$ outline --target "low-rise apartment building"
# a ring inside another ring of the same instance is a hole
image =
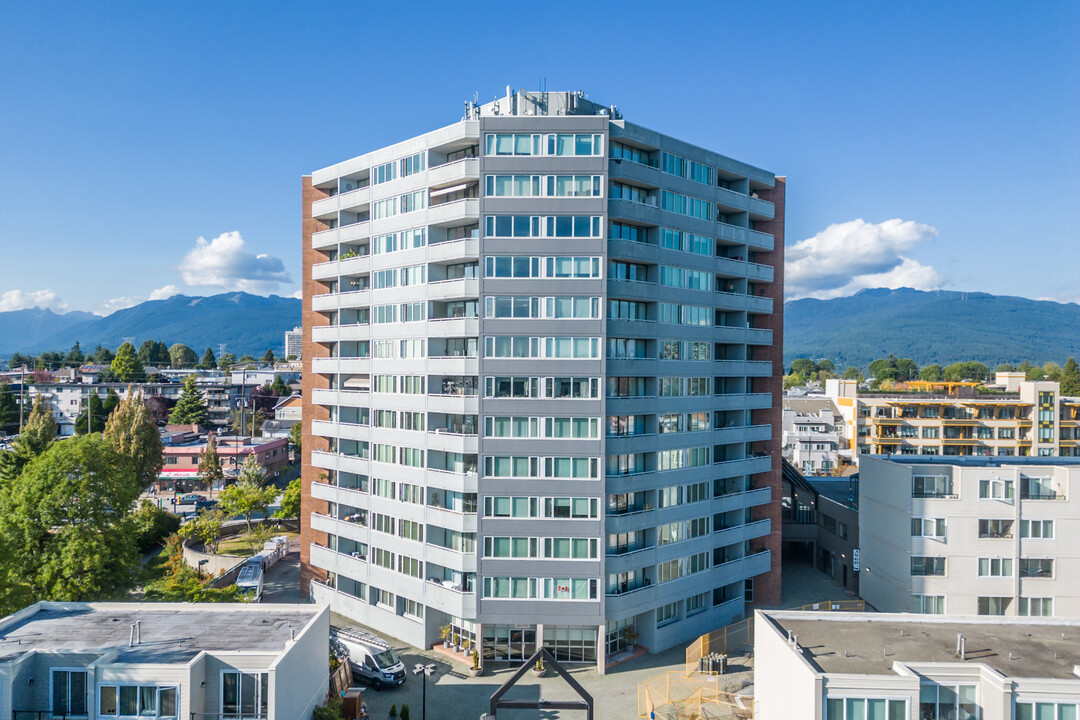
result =
[[[894,457],[890,458],[864,457],[860,466],[859,521],[861,552],[860,592],[863,598],[878,610],[889,612],[909,611],[934,614],[1080,617],[1080,504],[1076,496],[1080,486],[1080,463],[1068,466],[1066,459],[1032,458],[1019,461],[1007,458],[949,458]]]
[[[1080,622],[1039,618],[915,617],[906,614],[828,613],[758,610],[754,622],[755,652],[754,672],[755,720],[1022,720],[1076,720],[1080,701],[1080,642]]]
[[[326,606],[294,605],[152,603],[67,603],[41,602],[0,620],[0,720],[43,720],[47,718],[80,718],[88,720],[111,718],[302,720],[310,719],[314,708],[325,700],[329,687],[328,665],[330,612]]]
[[[851,460],[851,453],[846,442],[842,443],[837,427],[844,420],[829,397],[785,397],[782,417],[783,435],[783,456],[807,475],[832,474]]]
[[[174,431],[163,433],[165,463],[159,477],[158,492],[195,489],[199,484],[198,468],[200,455],[207,448],[208,436],[190,430],[177,432],[175,426],[167,426]],[[288,438],[275,438],[239,436],[222,436],[217,439],[217,453],[227,479],[235,477],[247,457],[253,453],[269,479],[276,478],[288,463]]]
[[[859,393],[856,381],[832,379],[826,381],[826,395],[834,401],[843,418],[839,430],[840,440],[855,448],[856,455],[879,454],[964,456],[1080,456],[1080,399],[1063,397],[1058,383],[1050,381],[1019,381],[1010,373],[1000,373],[995,386],[982,387],[980,383],[906,383],[907,391]]]

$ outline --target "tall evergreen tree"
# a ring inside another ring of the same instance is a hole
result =
[[[156,364],[157,342],[149,339],[142,342],[138,350],[137,355],[140,362],[144,365],[152,365]]]
[[[17,431],[19,418],[18,404],[16,401],[14,392],[8,383],[4,382],[0,382],[0,432],[13,433]]]
[[[209,413],[202,394],[197,387],[193,377],[189,377],[184,383],[180,398],[169,417],[169,424],[197,424],[201,426],[207,426],[209,421]]]
[[[78,435],[85,435],[89,433],[103,431],[107,415],[104,409],[102,401],[99,396],[95,394],[90,394],[86,405],[76,418],[75,427],[75,433]]]
[[[111,371],[118,382],[132,382],[145,380],[145,374],[142,363],[139,359],[133,345],[129,342],[124,342],[118,349],[117,353],[111,364]]]
[[[80,343],[76,341],[65,357],[65,364],[73,367],[77,367],[81,365],[85,362],[85,356],[81,350]]]
[[[271,349],[267,349],[262,359],[263,363],[274,364],[276,361],[275,355]]]
[[[1062,370],[1060,377],[1060,390],[1063,395],[1072,396],[1076,396],[1080,395],[1080,367],[1074,357],[1069,357]]]
[[[113,353],[107,348],[99,344],[96,347],[92,357],[93,363],[100,365],[110,365],[114,357]]]
[[[205,369],[215,369],[217,366],[217,360],[213,351],[210,347],[207,347],[203,355],[199,364],[199,367]]]
[[[30,414],[25,420],[18,442],[24,443],[32,450],[35,455],[43,452],[56,439],[57,425],[50,404],[43,400],[39,394],[35,400]]]
[[[164,464],[163,448],[159,432],[144,401],[142,392],[129,385],[126,398],[120,402],[105,424],[104,435],[131,463],[141,490],[149,488],[157,478]]]

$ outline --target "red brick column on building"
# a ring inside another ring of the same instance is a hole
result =
[[[315,375],[312,371],[312,358],[328,356],[328,351],[322,345],[312,342],[312,327],[327,325],[327,320],[320,314],[312,310],[312,297],[327,292],[325,284],[312,279],[312,267],[317,263],[327,261],[328,255],[311,247],[313,233],[324,228],[323,224],[313,218],[311,212],[313,202],[327,195],[313,187],[311,177],[305,175],[302,179],[302,314],[303,336],[302,363],[302,465],[301,470],[302,492],[300,523],[301,563],[300,583],[302,593],[307,593],[312,579],[326,581],[326,572],[310,565],[310,548],[312,541],[327,545],[326,533],[314,531],[310,523],[312,512],[327,513],[329,503],[312,497],[311,485],[324,471],[311,465],[311,453],[316,450],[327,450],[329,446],[327,439],[311,434],[311,421],[329,419],[328,410],[312,403],[312,390],[328,388],[329,384],[325,377]]]
[[[767,378],[756,378],[753,383],[753,392],[768,392],[772,394],[771,408],[753,411],[753,424],[770,423],[772,428],[772,437],[770,441],[755,443],[754,451],[770,452],[772,459],[772,470],[754,476],[754,487],[771,487],[771,503],[754,508],[754,519],[771,518],[771,534],[754,542],[756,547],[764,547],[771,551],[771,570],[754,578],[754,606],[779,606],[781,602],[781,543],[782,523],[780,501],[781,496],[783,356],[785,209],[786,178],[777,176],[775,188],[756,191],[759,197],[774,204],[775,211],[774,220],[767,222],[757,222],[756,229],[771,234],[776,238],[772,252],[754,251],[756,262],[774,267],[774,282],[768,285],[766,295],[773,299],[773,311],[763,326],[772,331],[772,344],[768,347],[757,347],[753,359],[772,361],[772,375]]]

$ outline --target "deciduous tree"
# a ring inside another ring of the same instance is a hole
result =
[[[301,510],[301,495],[302,491],[301,478],[297,477],[289,483],[281,498],[279,509],[274,515],[275,518],[284,519],[298,518]]]
[[[266,475],[253,452],[246,457],[240,470],[238,481],[222,490],[219,496],[220,506],[229,516],[240,515],[244,517],[249,533],[251,529],[251,518],[254,514],[266,511],[276,498],[277,490],[274,486],[264,487]]]
[[[224,479],[224,475],[217,449],[216,435],[212,431],[208,436],[208,442],[206,448],[199,453],[198,472],[200,481],[204,483],[212,490],[214,486],[221,483]]]
[[[131,464],[102,436],[94,435],[54,443],[25,467],[17,482],[0,489],[0,555],[10,580],[28,586],[36,599],[63,601],[97,600],[120,596],[132,587],[137,561],[136,545],[130,515],[139,490]]]
[[[187,368],[192,367],[197,363],[198,359],[196,355],[192,349],[186,345],[181,343],[176,343],[169,348],[170,365],[174,368]]]
[[[104,435],[130,462],[141,490],[149,488],[156,480],[164,465],[163,447],[157,427],[143,399],[141,390],[135,390],[133,386],[129,386],[126,399],[121,402],[105,424]]]

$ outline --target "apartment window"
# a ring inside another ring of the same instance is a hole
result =
[[[991,499],[1012,500],[1014,497],[1014,484],[1012,480],[990,479],[979,480],[979,499]]]
[[[544,498],[544,515],[549,518],[572,519],[595,519],[598,515],[598,501],[594,498]]]
[[[1020,537],[1027,539],[1053,539],[1054,535],[1054,520],[1020,520]]]
[[[657,627],[664,625],[669,624],[678,620],[678,614],[679,606],[682,602],[681,600],[672,603],[666,604],[656,609],[656,621]]]
[[[544,557],[558,559],[596,559],[598,542],[595,538],[544,538]]]
[[[911,612],[922,614],[945,614],[945,595],[932,595],[912,594]]]
[[[1005,615],[1012,601],[1012,597],[979,597],[977,603],[977,615],[1001,616]]]
[[[1078,710],[1080,705],[1050,701],[1051,702],[1016,702],[1014,720],[1075,720],[1079,717]]]
[[[419,602],[405,598],[402,598],[402,614],[415,619],[422,620],[424,616],[424,606]]]
[[[1023,477],[1021,481],[1022,483],[1022,498],[1039,500],[1050,499],[1056,499],[1058,496],[1053,483],[1053,479],[1049,477]]]
[[[1013,558],[979,558],[978,563],[978,577],[1013,577]]]
[[[1053,598],[1030,598],[1020,597],[1018,607],[1018,615],[1023,616],[1053,616]],[[1072,719],[1075,720],[1075,714]]]
[[[642,377],[609,377],[607,380],[607,397],[639,397],[646,396],[646,378]]]
[[[486,134],[485,139],[485,155],[514,155],[525,156],[542,154],[542,136],[538,134]]]
[[[484,500],[485,516],[490,517],[501,517],[508,518],[513,517],[522,518],[539,517],[539,499],[534,497],[496,497],[488,496]]]
[[[53,669],[50,676],[51,688],[51,711],[54,716],[67,715],[86,717],[88,713],[86,700],[87,692],[87,671],[79,669]]]
[[[648,232],[647,228],[621,223],[610,223],[609,239],[625,240],[644,243],[648,243]]]
[[[941,685],[933,683],[925,683],[920,686],[920,718],[926,720],[974,720],[978,717],[977,690],[977,685]]]
[[[911,559],[911,576],[945,576],[946,558],[942,557],[914,556]]]
[[[897,699],[858,698],[827,698],[825,720],[908,720],[907,700]],[[938,716],[921,716],[927,718]]]
[[[233,671],[223,671],[221,675],[221,712],[223,718],[268,718],[268,700],[269,690],[268,673],[249,673]]]
[[[708,593],[701,593],[687,598],[686,603],[686,614],[688,617],[703,611],[707,608],[707,601]]]
[[[984,539],[1012,538],[1013,520],[998,519],[979,519],[979,538]]]
[[[744,602],[751,603],[754,601],[754,582],[753,578],[744,579]]]
[[[555,156],[596,156],[604,154],[603,143],[603,136],[599,134],[548,134],[547,139],[547,154]]]
[[[952,495],[952,486],[951,479],[947,476],[913,476],[913,486],[912,497],[917,498],[948,497]]]
[[[99,708],[98,717],[153,718],[177,718],[177,687],[140,686],[128,685],[101,685],[99,689]]]
[[[657,167],[651,152],[635,147],[618,142],[612,141],[610,147],[611,159],[621,159],[653,167]]]
[[[485,195],[489,197],[541,197],[541,175],[487,175],[485,179]]]
[[[913,537],[919,537],[942,538],[946,537],[946,520],[943,518],[917,518],[912,518],[912,528],[911,533]]]
[[[1053,560],[1046,558],[1021,558],[1019,562],[1020,570],[1020,577],[1027,578],[1049,578],[1053,577]]]

